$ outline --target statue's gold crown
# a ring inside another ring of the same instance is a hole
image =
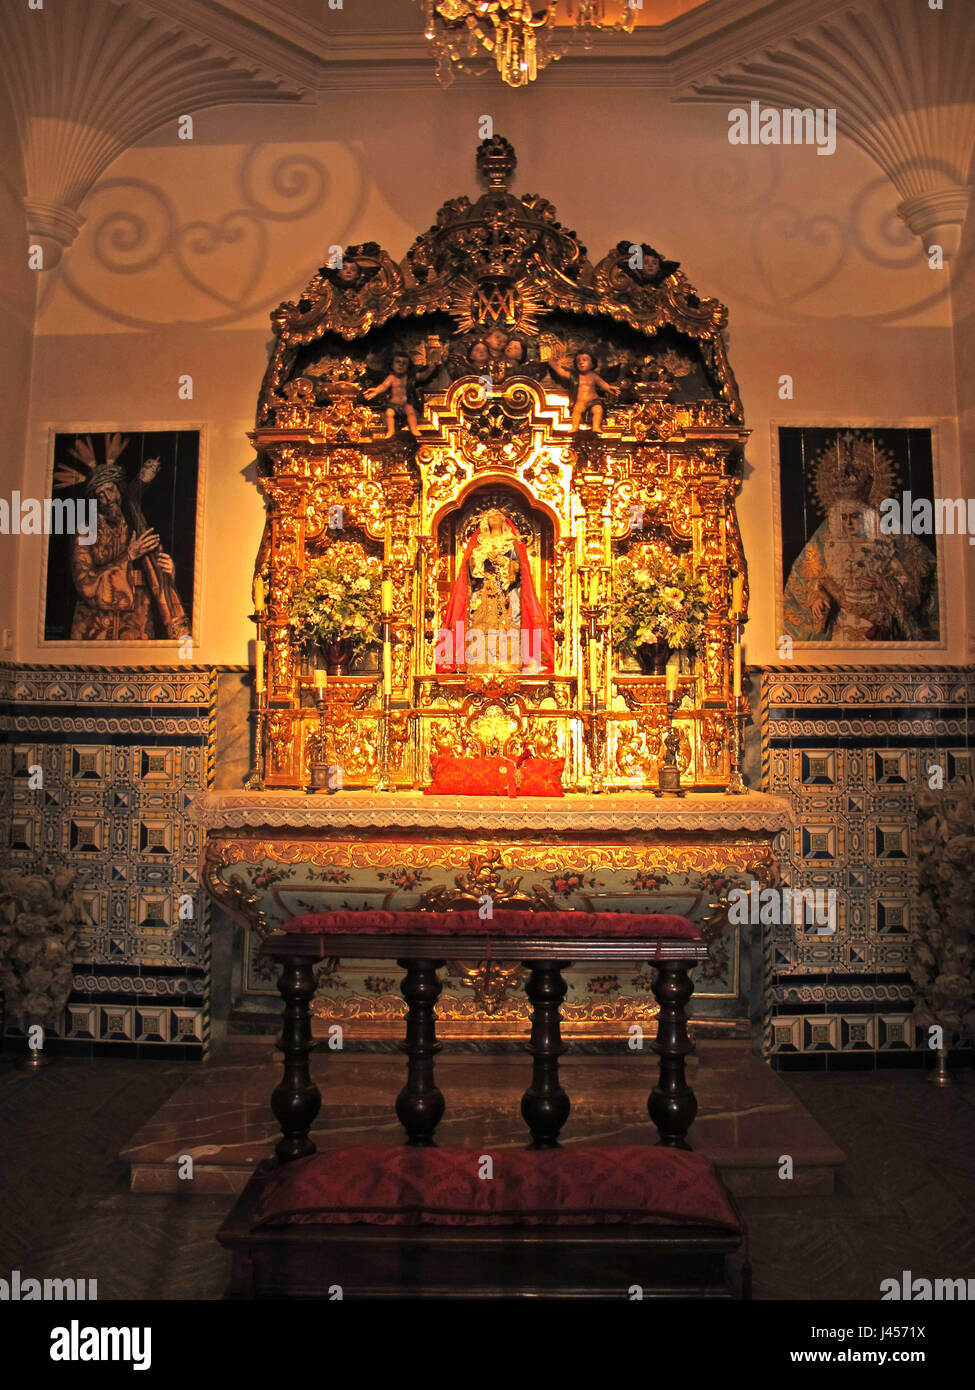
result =
[[[835,492],[837,499],[854,499],[865,501],[869,499],[874,480],[872,470],[859,465],[850,453],[841,460],[835,481]]]
[[[897,473],[895,461],[884,449],[878,446],[872,432],[850,431],[837,437],[823,448],[812,463],[809,487],[823,512],[828,512],[834,502],[856,500],[877,506],[882,498],[889,496]]]

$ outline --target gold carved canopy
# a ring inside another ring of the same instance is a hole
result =
[[[448,750],[465,756],[562,758],[565,791],[656,788],[662,765],[676,766],[680,788],[739,788],[741,696],[733,656],[748,602],[745,566],[735,511],[746,430],[723,339],[726,310],[697,295],[678,266],[644,243],[621,241],[596,263],[543,197],[508,192],[516,156],[506,140],[484,140],[476,158],[487,189],[477,200],[450,199],[398,265],[375,242],[333,249],[298,301],[284,303],[271,315],[276,343],[262,385],[254,434],[268,518],[256,566],[258,752],[251,786],[308,787],[316,766],[339,771],[327,784],[391,789],[429,785],[431,756]],[[316,688],[312,670],[324,661],[298,649],[293,618],[294,597],[321,556],[358,554],[386,578],[383,620],[358,664]],[[662,674],[647,674],[613,633],[625,568],[681,561],[704,585],[707,612],[696,646],[671,658],[671,704]],[[514,587],[487,586],[515,615],[541,612],[552,659],[444,663],[437,649],[458,583],[471,602],[485,559],[492,577],[506,555]]]

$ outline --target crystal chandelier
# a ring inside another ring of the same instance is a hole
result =
[[[535,80],[539,71],[564,55],[575,36],[580,36],[588,49],[596,32],[632,32],[639,3],[629,0],[552,0],[533,10],[532,0],[418,0],[425,12],[425,37],[433,44],[437,54],[437,77],[443,87],[451,85],[456,69],[472,75],[483,75],[493,62],[502,80],[511,87],[522,87]]]

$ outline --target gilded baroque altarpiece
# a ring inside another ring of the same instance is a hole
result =
[[[685,787],[724,788],[734,776],[735,700],[732,685],[732,583],[740,575],[741,621],[748,595],[735,506],[745,432],[740,401],[723,343],[724,307],[697,296],[681,272],[638,243],[621,242],[595,265],[544,199],[507,193],[514,152],[498,137],[481,145],[477,159],[489,189],[476,203],[455,198],[397,266],[375,243],[345,249],[338,268],[324,266],[296,303],[284,303],[272,317],[277,340],[261,390],[255,433],[269,518],[256,567],[268,599],[259,627],[267,666],[259,713],[260,783],[267,787],[305,787],[320,728],[309,666],[295,648],[290,610],[292,594],[313,561],[333,545],[351,543],[380,560],[392,583],[390,708],[384,718],[381,685],[369,673],[332,682],[325,717],[329,755],[348,785],[416,788],[428,784],[430,751],[513,753],[536,747],[565,758],[565,790],[655,784],[665,726],[662,678],[641,676],[612,649],[613,579],[622,558],[687,556],[708,584],[709,614],[697,661],[680,675],[679,762]],[[502,512],[523,545],[555,650],[551,670],[442,671],[436,660],[437,640],[470,534],[492,508]],[[572,363],[588,353],[598,365],[605,405],[600,428],[573,428],[572,398],[582,398]],[[409,361],[398,407],[385,369],[400,352]]]
[[[696,293],[676,264],[643,243],[621,241],[595,263],[545,198],[509,193],[515,151],[498,136],[480,144],[476,162],[488,188],[478,200],[450,199],[398,265],[375,243],[336,248],[297,301],[284,303],[271,315],[276,341],[260,392],[254,443],[268,516],[255,570],[255,763],[246,794],[258,809],[203,806],[209,837],[205,875],[211,893],[261,934],[311,905],[413,905],[422,892],[498,854],[496,869],[546,884],[564,906],[688,911],[722,936],[721,898],[734,876],[775,878],[768,842],[787,819],[780,804],[762,811],[741,778],[741,635],[749,596],[736,510],[747,430],[723,338],[726,310]],[[318,563],[329,556],[349,556],[350,574],[370,565],[383,577],[381,643],[325,681],[295,637],[295,598]],[[615,639],[623,572],[678,571],[705,595],[697,643],[669,655],[669,670]],[[428,795],[432,761],[445,753],[460,759],[561,762],[562,799],[492,798],[496,823],[475,825],[473,797],[448,800],[461,819],[452,827],[437,819],[445,797]],[[609,976],[566,1001],[566,1018],[599,1033],[652,1014],[646,967],[635,966],[632,988]],[[525,1017],[515,978],[474,961],[440,1015],[490,1025]],[[328,986],[337,961],[324,968],[316,1007],[321,1016],[399,1017],[402,1006],[373,972],[372,998],[346,994],[332,1008]],[[397,806],[384,836],[380,819],[342,820],[362,797]],[[740,995],[738,937],[725,946],[719,993]],[[479,653],[469,645],[472,631],[520,638],[521,645]],[[656,798],[667,772],[682,802]],[[625,830],[624,801],[638,803]],[[666,807],[688,808],[668,824]]]

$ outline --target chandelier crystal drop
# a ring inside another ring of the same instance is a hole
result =
[[[595,32],[632,33],[637,11],[631,0],[553,0],[534,9],[532,0],[419,0],[425,16],[424,37],[433,44],[437,57],[437,77],[443,87],[449,86],[458,70],[468,75],[483,76],[494,64],[502,81],[513,88],[530,84],[548,64],[564,56],[573,41],[580,37],[588,50]]]

